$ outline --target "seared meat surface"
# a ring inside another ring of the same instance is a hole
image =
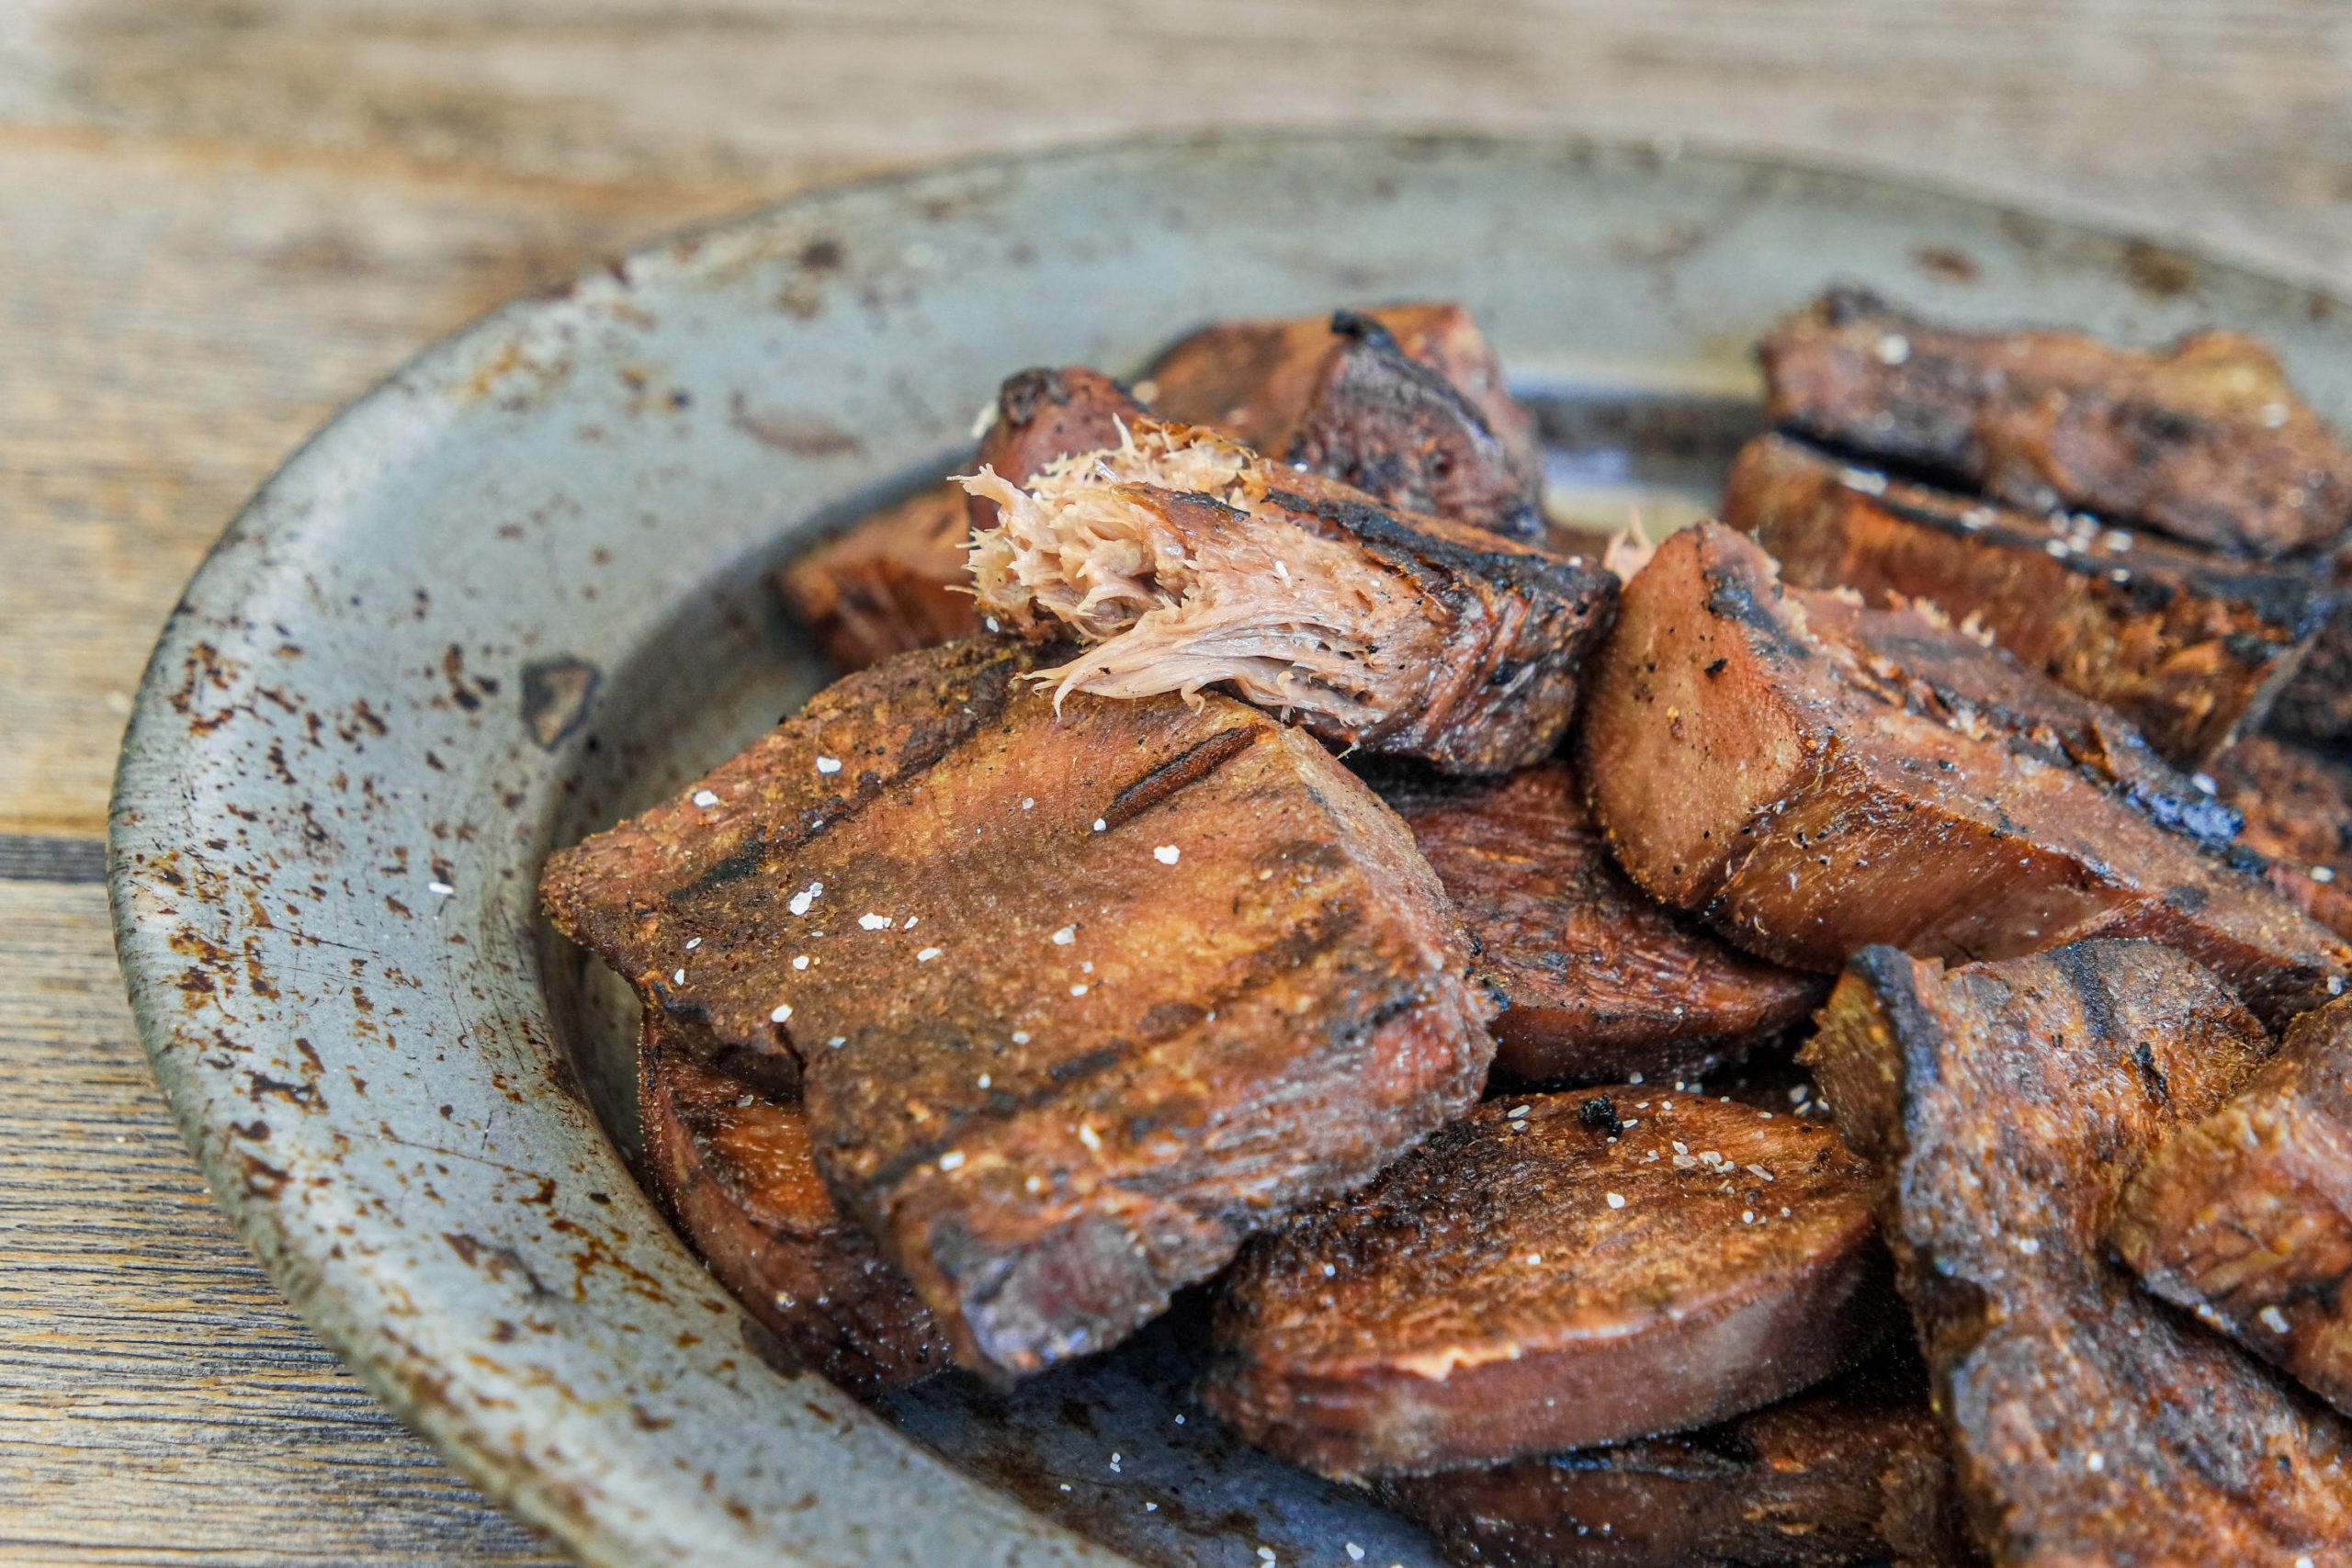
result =
[[[1541,759],[1556,746],[1573,715],[1584,656],[1605,631],[1614,606],[1615,580],[1602,570],[1434,517],[1384,511],[1350,488],[1278,465],[1204,429],[1139,420],[1115,449],[1051,464],[1024,489],[986,468],[965,485],[1000,508],[1000,525],[976,536],[971,560],[982,614],[1036,638],[1073,635],[1089,647],[1049,674],[1059,698],[1077,693],[1132,699],[1222,684],[1250,702],[1284,714],[1337,745],[1423,759],[1450,773],[1498,773]]]
[[[968,1367],[1005,1379],[1114,1343],[1293,1208],[1355,1187],[1475,1100],[1493,1051],[1464,939],[1402,823],[1312,739],[1233,701],[1052,699],[1025,680],[1036,660],[1019,647],[970,641],[899,658],[845,680],[676,800],[552,857],[542,893],[557,926],[611,963],[651,1006],[695,1021],[721,1045],[787,1053],[800,1061],[816,1161],[831,1192],[906,1274]]]
[[[975,462],[1015,484],[1024,484],[1059,459],[1122,446],[1124,431],[1148,412],[1124,387],[1101,372],[1082,367],[1034,367],[1009,377],[999,390],[995,419],[981,439]],[[972,530],[993,528],[999,521],[994,501],[972,492],[967,498]],[[966,556],[958,554],[956,581],[968,584]]]
[[[1601,842],[1573,765],[1555,760],[1494,781],[1420,783],[1383,787],[1451,897],[1508,1007],[1494,1021],[1498,1070],[1523,1082],[1577,1084],[1699,1078],[1804,1020],[1826,993],[1826,979],[1759,960],[1724,942],[1690,917],[1667,909],[1628,880]]]
[[[1747,536],[1710,524],[1672,536],[1625,590],[1619,630],[1593,671],[1582,758],[1597,816],[1621,862],[1654,897],[1704,915],[1738,944],[1784,964],[1826,970],[1874,942],[1954,961],[2011,956],[2094,935],[2157,937],[2213,965],[2261,1016],[2280,1021],[2342,991],[2352,951],[2266,886],[2198,843],[2214,805],[2196,790],[2161,786],[2153,759],[2136,761],[2074,697],[1909,612],[1864,611],[1833,593],[1781,588],[1770,559]]]
[[[1953,970],[1883,947],[1860,953],[1834,992],[1808,1055],[1849,1143],[1882,1170],[1878,1209],[1924,1347],[1974,1535],[1996,1564],[2293,1563],[2301,1556],[2324,1568],[2352,1562],[2352,1480],[2344,1429],[2228,1343],[2161,1308],[2106,1256],[2105,1240],[2124,1179],[2169,1131],[2211,1114],[2242,1082],[2268,1048],[2261,1026],[2194,962],[2155,943],[2100,942]]]
[[[1225,321],[1193,334],[1163,352],[1138,383],[1159,418],[1223,430],[1272,459],[1300,463],[1403,509],[1428,512],[1524,538],[1541,535],[1541,449],[1532,416],[1509,395],[1500,364],[1467,310],[1456,304],[1405,306],[1291,320]]]
[[[2268,558],[2312,551],[2330,546],[2352,516],[2352,457],[2289,387],[2277,358],[2256,340],[2221,332],[2191,335],[2161,353],[2123,350],[2075,332],[1967,333],[1937,328],[1899,311],[1862,289],[1836,289],[1761,341],[1770,418],[1783,429],[1955,479],[2018,507],[2086,509],[2112,523],[2138,522],[2186,542],[2230,554]]]
[[[640,1058],[640,1099],[647,1159],[660,1200],[718,1278],[753,1316],[807,1365],[854,1393],[878,1393],[913,1382],[949,1364],[948,1344],[902,1274],[884,1259],[869,1236],[841,1214],[818,1173],[808,1121],[799,1106],[701,1065],[687,1025],[655,1009],[645,1013]]]
[[[2115,1248],[2154,1293],[2226,1331],[2341,1410],[2352,1415],[2352,998],[2303,1015],[2290,1028],[2279,1054],[2233,1099],[2200,1122],[2176,1129],[2126,1185],[2111,1233]]]
[[[2352,940],[2352,766],[2334,757],[2267,736],[2252,736],[2217,758],[2211,772],[2221,799],[2244,818],[2240,842],[2265,859],[2264,875],[2279,893],[2340,936]]]
[[[1892,1305],[1869,1209],[1868,1170],[1825,1124],[1649,1087],[1490,1100],[1399,1161],[1363,1192],[1316,1211],[1251,1247],[1227,1280],[1216,1313],[1218,1355],[1203,1384],[1205,1402],[1255,1443],[1327,1474],[1355,1475],[1449,1469],[1699,1426],[1787,1395],[1864,1358],[1878,1344]]]
[[[2203,766],[2241,730],[2256,728],[2334,607],[2327,587],[2304,566],[2225,559],[2147,536],[2096,528],[2086,519],[2037,516],[1849,466],[1825,451],[1780,435],[1764,435],[1743,449],[1725,491],[1724,521],[1753,535],[1780,562],[1783,581],[1807,588],[1851,587],[1881,607],[1905,599],[1929,601],[1952,618],[1981,627],[2020,661],[2069,689],[2109,705],[2138,725],[2157,751],[2178,766]]]
[[[775,581],[791,606],[813,631],[834,669],[846,673],[900,653],[968,636],[978,627],[972,596],[956,586],[966,582],[968,537],[967,499],[960,488],[948,481],[870,515],[777,573]]]
[[[1380,1479],[1374,1490],[1385,1504],[1430,1529],[1450,1561],[1467,1568],[1830,1568],[1881,1562],[1895,1568],[1954,1568],[1973,1560],[1961,1529],[1943,1434],[1930,1411],[1916,1356],[1885,1356],[1801,1395],[1699,1431],[1516,1461],[1492,1468]]]

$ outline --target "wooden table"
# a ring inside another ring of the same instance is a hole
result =
[[[379,1409],[285,1306],[215,1210],[163,1108],[132,1034],[108,941],[99,845],[117,739],[146,651],[176,592],[234,508],[306,433],[405,356],[500,300],[677,224],[764,200],[813,181],[937,157],[1202,125],[1420,126],[1688,140],[1870,164],[2076,209],[2352,288],[2352,10],[2319,0],[1489,0],[1094,1],[760,0],[672,6],[618,0],[5,0],[0,10],[0,1562],[546,1562],[547,1547],[485,1503]]]

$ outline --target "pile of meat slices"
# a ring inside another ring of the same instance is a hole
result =
[[[971,473],[859,525],[786,572],[784,590],[851,674],[680,797],[553,858],[547,910],[638,989],[648,1159],[671,1212],[750,1310],[802,1359],[853,1389],[879,1393],[955,1364],[1002,1383],[1107,1348],[1207,1280],[1215,1346],[1201,1398],[1252,1441],[1415,1517],[1464,1563],[2352,1563],[2352,775],[2327,748],[2352,733],[2352,617],[2335,594],[2352,464],[2258,344],[2217,333],[2139,353],[2064,333],[1942,331],[1852,290],[1831,293],[1763,341],[1772,426],[1739,457],[1719,523],[1673,534],[1638,567],[1543,520],[1532,426],[1466,311],[1442,305],[1211,327],[1175,344],[1129,387],[1077,367],[1008,380]]]

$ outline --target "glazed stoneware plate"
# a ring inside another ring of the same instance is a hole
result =
[[[379,1394],[488,1491],[592,1564],[1431,1563],[1429,1541],[1358,1497],[1243,1450],[1188,1402],[1192,1346],[1174,1327],[1000,1399],[957,1373],[869,1408],[781,1358],[707,1277],[634,1181],[629,1007],[537,917],[533,885],[546,854],[683,784],[805,698],[824,672],[764,583],[779,561],[967,457],[976,414],[1012,369],[1079,360],[1129,373],[1171,334],[1211,319],[1442,296],[1470,304],[1543,415],[1558,510],[1615,526],[1636,506],[1653,528],[1704,507],[1757,408],[1748,344],[1831,279],[1854,279],[1956,321],[2067,321],[2142,342],[2218,322],[2267,335],[2324,416],[2352,422],[2352,330],[2331,301],[2300,288],[2064,223],[1850,176],[1714,158],[1451,140],[1278,140],[1159,142],[954,168],[820,193],[656,247],[503,310],[420,358],[339,417],[267,484],[198,572],[154,653],[128,736],[111,822],[114,915],[133,1004],[157,1073],[219,1195],[290,1299]]]

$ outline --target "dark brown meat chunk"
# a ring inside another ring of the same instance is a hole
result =
[[[2352,998],[2298,1018],[2277,1055],[2236,1098],[2200,1122],[2175,1130],[2126,1186],[2110,1235],[2118,1252],[2157,1296],[2191,1311],[2279,1366],[2340,1410],[2352,1415]]]
[[[1572,765],[1553,761],[1494,781],[1385,792],[1445,886],[1509,1007],[1495,1021],[1498,1070],[1523,1082],[1577,1084],[1699,1078],[1804,1020],[1827,992],[1824,977],[1781,967],[1735,949],[1691,919],[1665,908],[1630,882],[1604,848]]]
[[[2012,956],[2093,935],[2157,937],[2213,965],[2262,1016],[2280,1021],[2342,991],[2352,954],[2337,938],[2191,836],[2211,802],[2132,787],[2154,761],[2125,769],[2097,726],[2025,724],[2083,703],[1984,649],[1973,675],[1962,666],[1967,644],[1909,613],[1860,610],[1833,593],[1781,589],[1770,558],[1747,536],[1710,524],[1672,536],[1624,591],[1620,628],[1593,671],[1583,756],[1596,814],[1622,863],[1656,897],[1706,915],[1731,940],[1778,963],[1826,971],[1873,942],[1956,961]],[[1977,703],[1959,687],[2017,688],[1999,703]],[[1914,679],[1904,665],[1916,658],[1935,678]]]
[[[812,629],[831,663],[844,673],[892,656],[969,635],[978,629],[978,617],[968,588],[967,499],[959,486],[947,481],[865,518],[836,538],[814,549],[778,573],[775,580],[791,606]]]
[[[2243,817],[2242,844],[2266,860],[2265,876],[2280,894],[2341,936],[2352,939],[2352,767],[2334,758],[2262,735],[2244,739],[2217,759],[2211,772],[2221,799]]]
[[[2136,521],[2188,543],[2233,554],[2269,558],[2329,546],[2352,516],[2352,457],[2290,389],[2274,355],[2256,340],[2221,332],[2189,335],[2165,352],[2133,352],[2066,332],[1965,333],[1937,328],[1901,312],[1863,290],[1839,289],[1774,330],[1758,345],[1769,385],[1768,415],[1786,430],[1937,472],[2026,509],[2085,508],[2114,522]]]
[[[1295,1207],[1354,1187],[1475,1100],[1493,1050],[1464,937],[1400,820],[1306,736],[1227,699],[1110,702],[1075,694],[1060,711],[1024,679],[1035,660],[1019,648],[970,642],[904,656],[847,679],[678,799],[550,859],[542,893],[555,923],[627,976],[648,1004],[695,1021],[720,1045],[789,1051],[801,1061],[817,1161],[831,1191],[907,1274],[968,1367],[1005,1378],[1113,1344]]]
[[[966,486],[999,503],[1000,526],[976,536],[972,563],[982,614],[1036,638],[1074,635],[1090,647],[1053,673],[1060,692],[1138,698],[1219,684],[1340,746],[1425,760],[1449,773],[1496,773],[1541,759],[1555,748],[1573,715],[1584,656],[1608,627],[1617,584],[1603,570],[1435,517],[1385,511],[1348,487],[1276,464],[1206,430],[1139,420],[1123,446],[1082,466],[1047,471],[1023,490],[985,468]]]
[[[1808,1055],[1849,1141],[1883,1171],[1878,1208],[1931,1372],[1973,1533],[1996,1564],[2132,1567],[2195,1562],[2343,1564],[2352,1560],[2352,1478],[2344,1430],[2229,1344],[2168,1314],[2105,1256],[2105,1238],[2124,1179],[2170,1129],[2207,1116],[2238,1086],[2268,1047],[2260,1025],[2193,961],[2154,943],[2099,942],[1953,971],[1880,947],[1859,955],[1833,995]]]
[[[1533,418],[1509,393],[1500,363],[1466,308],[1441,302],[1283,320],[1225,321],[1188,336],[1162,353],[1136,384],[1159,418],[1222,430],[1272,458],[1313,462],[1305,447],[1366,449],[1418,488],[1416,494],[1390,493],[1337,468],[1322,470],[1408,510],[1430,511],[1526,536],[1535,533],[1543,457]],[[1455,513],[1444,503],[1445,496],[1486,497]],[[1469,417],[1438,391],[1442,387],[1468,405]],[[1435,372],[1435,383],[1411,373],[1414,366]]]
[[[2203,766],[2243,729],[2256,728],[2334,607],[2327,587],[2304,566],[2235,561],[2061,516],[2046,519],[1848,466],[1822,450],[1775,434],[1751,441],[1736,464],[1724,499],[1724,522],[1753,534],[1780,562],[1784,581],[1805,588],[1852,587],[1878,605],[1921,599],[1988,633],[2022,662],[2071,690],[2109,705],[2138,725],[2157,751],[2178,766]]]
[[[803,1362],[854,1393],[879,1393],[911,1383],[950,1363],[947,1341],[902,1275],[884,1259],[868,1235],[841,1214],[819,1176],[807,1119],[798,1107],[698,1064],[701,1053],[682,1037],[691,1030],[655,1009],[646,1013],[640,1059],[640,1100],[647,1158],[657,1195],[721,1283]]]
[[[982,437],[975,461],[1016,484],[1025,484],[1055,462],[1080,454],[1120,446],[1123,430],[1148,412],[1121,385],[1101,372],[1082,367],[1034,367],[1009,377],[999,390],[995,420]],[[995,502],[983,495],[967,497],[972,530],[993,528],[998,521]],[[960,552],[955,564],[956,581],[969,583],[966,559]]]
[[[2278,733],[2317,739],[2340,739],[2352,736],[2352,549],[2338,549],[2324,566],[2315,564],[2309,569],[2324,578],[2336,597],[2336,609],[2315,639],[2298,670],[2277,698],[2268,716],[2268,728]]]
[[[1317,1211],[1251,1247],[1229,1277],[1216,1315],[1218,1354],[1204,1382],[1204,1399],[1254,1443],[1327,1474],[1351,1475],[1450,1469],[1700,1426],[1787,1395],[1868,1356],[1887,1325],[1891,1303],[1869,1209],[1869,1173],[1826,1125],[1690,1095],[1627,1086],[1609,1090],[1491,1100],[1401,1160],[1363,1192]]]
[[[1947,1568],[1972,1561],[1958,1515],[1943,1435],[1929,1409],[1916,1357],[1884,1357],[1806,1393],[1701,1431],[1522,1460],[1492,1468],[1379,1480],[1374,1495],[1434,1534],[1448,1560],[1467,1568],[1836,1568],[1868,1562],[1901,1568]]]

